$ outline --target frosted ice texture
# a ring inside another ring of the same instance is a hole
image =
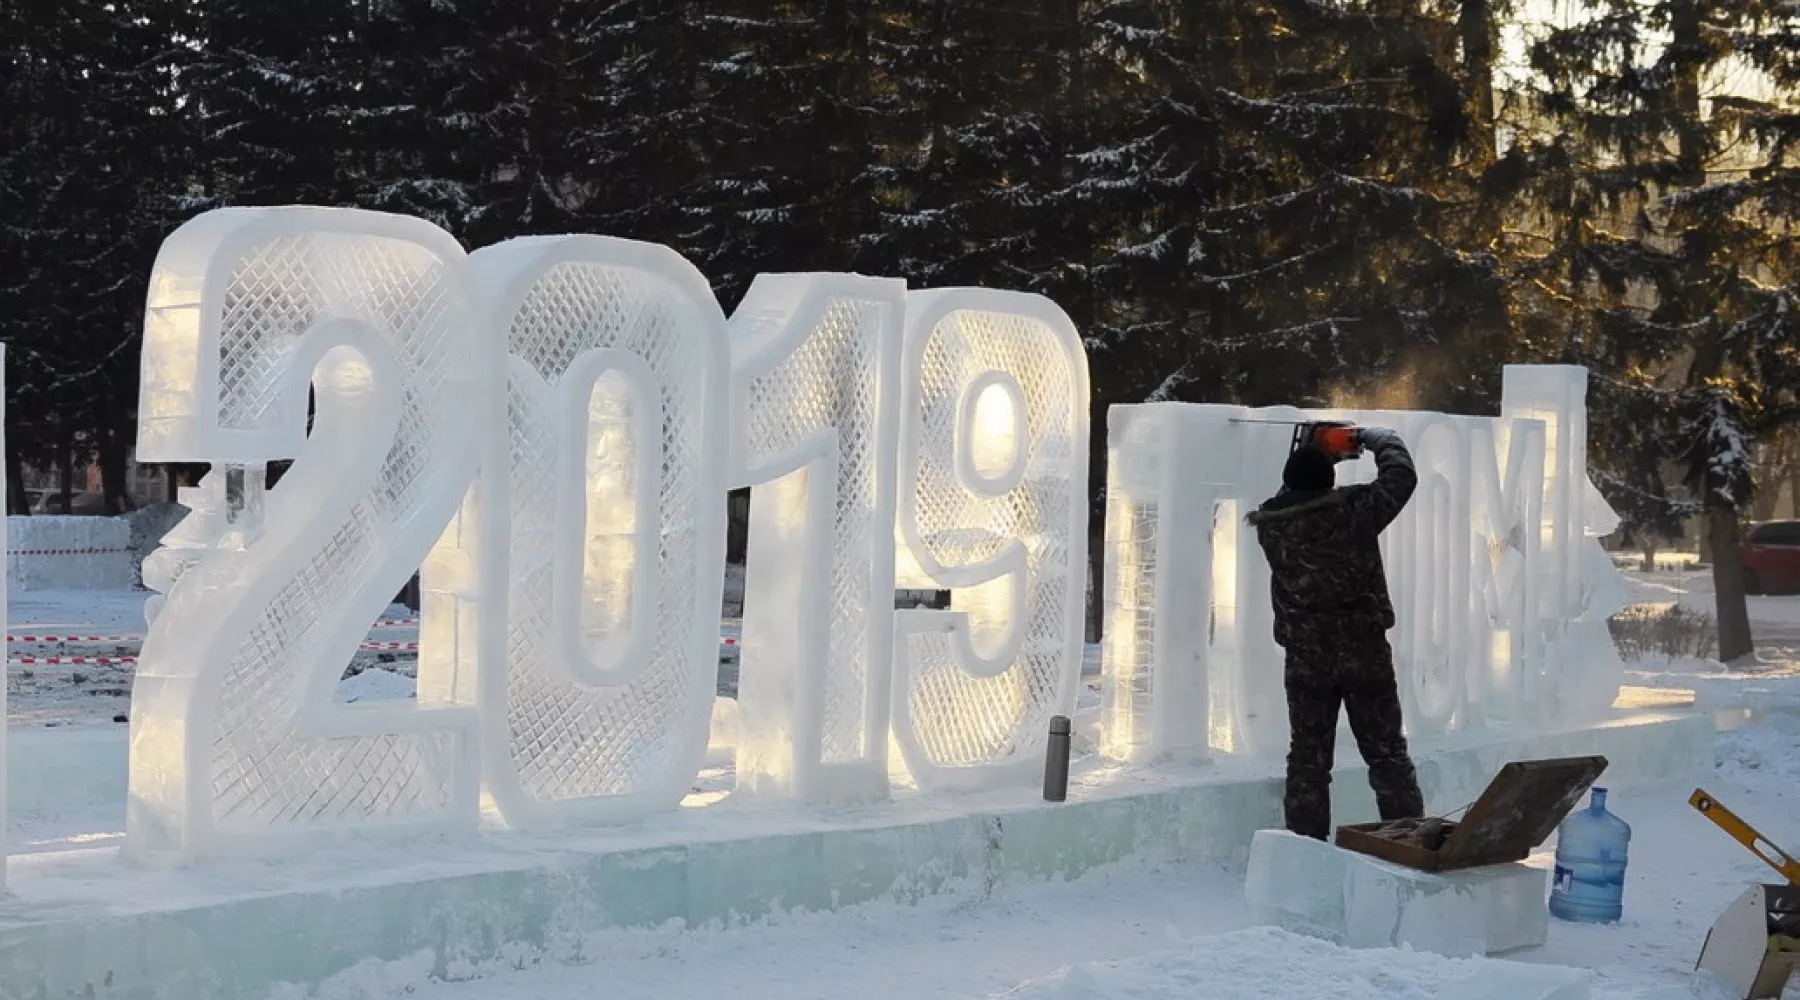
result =
[[[8,766],[10,726],[0,726],[0,889],[4,888],[7,874],[6,821],[9,814],[8,785]],[[5,455],[5,381],[5,345],[0,343],[0,455]],[[0,577],[0,632],[4,632],[8,623],[8,582],[5,577]],[[10,517],[0,517],[0,551],[10,551]],[[9,719],[7,684],[0,682],[0,720]],[[0,496],[7,496],[7,481],[4,463],[0,463]]]
[[[1284,831],[1262,830],[1254,835],[1246,881],[1246,896],[1254,921],[1356,948],[1410,948],[1456,957],[1502,954],[1543,944],[1548,936],[1548,913],[1544,905],[1548,871],[1522,864],[1495,865],[1463,871],[1434,874],[1400,867]]]
[[[909,293],[905,341],[897,530],[899,587],[951,589],[951,610],[906,610],[896,614],[893,731],[910,777],[922,787],[981,787],[1017,779],[1039,767],[1050,715],[1073,713],[1082,652],[1087,506],[1088,379],[1084,348],[1068,316],[1043,297],[973,288]]]
[[[1475,417],[1404,411],[1310,411],[1176,404],[1115,407],[1111,413],[1107,597],[1109,627],[1104,659],[1102,750],[1116,760],[1148,762],[1191,744],[1202,730],[1214,750],[1273,756],[1285,750],[1288,736],[1278,647],[1273,644],[1267,563],[1243,514],[1276,491],[1293,427],[1264,421],[1342,419],[1399,429],[1414,457],[1420,484],[1409,506],[1381,540],[1398,622],[1391,635],[1409,730],[1423,740],[1497,721],[1536,726],[1595,719],[1611,707],[1622,675],[1604,621],[1626,599],[1618,574],[1595,540],[1618,521],[1587,480],[1585,460],[1585,369],[1508,367],[1502,417]],[[1340,483],[1372,479],[1374,461],[1340,465]],[[1208,520],[1193,504],[1213,506],[1213,532],[1186,530]]]
[[[575,821],[618,822],[678,805],[705,757],[717,675],[717,627],[723,577],[729,356],[723,316],[707,284],[692,265],[665,247],[589,235],[513,240],[474,254],[471,264],[508,350],[504,453],[493,450],[478,493],[483,515],[502,516],[506,543],[485,545],[482,575],[505,584],[505,606],[487,609],[489,635],[505,635],[504,648],[486,647],[477,673],[487,788],[510,827]]]
[[[336,681],[369,626],[425,556],[475,475],[478,432],[469,402],[489,365],[471,321],[466,259],[453,238],[423,221],[346,209],[228,209],[201,216],[168,238],[155,264],[146,316],[138,454],[141,460],[215,463],[201,487],[186,493],[196,512],[175,531],[172,558],[154,560],[146,579],[166,592],[144,645],[133,694],[126,850],[135,858],[188,858],[260,847],[338,827],[453,828],[474,825],[477,785],[473,707],[394,703],[333,706]],[[262,462],[296,458],[280,487],[263,497]],[[308,382],[316,398],[316,417],[308,437]]]
[[[1202,470],[1184,468],[1170,458],[1202,451],[1198,444],[1223,429],[1221,416],[1179,403],[1115,408],[1109,423],[1109,469],[1105,574],[1106,640],[1102,651],[1103,671],[1111,680],[1102,691],[1102,752],[1115,760],[1149,763],[1174,757],[1187,760],[1204,759],[1210,742],[1209,663],[1218,608],[1214,593],[1215,535],[1220,528],[1219,489]]]
[[[1504,864],[1435,875],[1352,855],[1344,884],[1346,944],[1353,947],[1408,947],[1455,957],[1504,954],[1541,945],[1547,940],[1549,916],[1544,900],[1548,890],[1548,870],[1523,864]]]
[[[893,638],[895,475],[898,460],[899,374],[906,292],[904,281],[832,274],[759,275],[731,318],[733,487],[752,486],[739,698],[741,726],[736,773],[740,793],[821,801],[873,800],[888,794],[887,744]]]

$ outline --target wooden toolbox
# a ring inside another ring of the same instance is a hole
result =
[[[1580,801],[1609,763],[1603,756],[1591,756],[1507,763],[1459,822],[1439,821],[1345,825],[1337,828],[1336,846],[1418,870],[1442,872],[1521,861],[1544,842]]]

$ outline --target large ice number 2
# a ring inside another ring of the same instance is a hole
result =
[[[473,826],[477,785],[474,708],[394,702],[334,707],[336,683],[367,629],[427,554],[476,473],[476,413],[464,403],[496,361],[471,319],[465,254],[446,233],[418,220],[322,208],[210,212],[181,228],[167,240],[156,263],[147,311],[138,454],[145,461],[214,463],[189,532],[222,540],[174,582],[146,640],[133,697],[127,849],[140,857],[210,853],[338,826]],[[296,461],[257,519],[263,462],[290,457]],[[317,412],[308,434],[308,383]]]

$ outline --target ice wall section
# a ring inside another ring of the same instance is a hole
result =
[[[1383,536],[1382,547],[1398,621],[1391,636],[1410,730],[1426,739],[1501,721],[1533,727],[1598,719],[1615,701],[1622,669],[1606,632],[1605,619],[1625,603],[1621,579],[1595,539],[1617,527],[1617,519],[1586,478],[1584,368],[1513,366],[1506,369],[1503,412],[1498,418],[1395,411],[1308,411],[1162,403],[1114,408],[1109,415],[1107,642],[1104,652],[1103,751],[1115,760],[1142,761],[1195,753],[1202,719],[1210,749],[1273,755],[1285,747],[1280,650],[1272,643],[1267,566],[1243,515],[1277,492],[1292,427],[1275,421],[1342,419],[1397,428],[1414,456],[1420,483],[1405,512]],[[1373,478],[1373,459],[1369,456],[1339,469],[1340,484]]]

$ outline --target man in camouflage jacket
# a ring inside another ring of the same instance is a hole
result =
[[[1248,516],[1271,567],[1275,640],[1286,649],[1285,680],[1292,731],[1284,808],[1289,831],[1327,840],[1331,819],[1329,788],[1340,705],[1345,709],[1384,820],[1423,817],[1423,800],[1403,733],[1395,670],[1386,632],[1396,623],[1377,538],[1406,505],[1418,481],[1411,458],[1397,432],[1382,428],[1362,428],[1360,443],[1374,454],[1378,473],[1375,482],[1335,488],[1335,458],[1315,446],[1304,446],[1289,456],[1282,491]]]

